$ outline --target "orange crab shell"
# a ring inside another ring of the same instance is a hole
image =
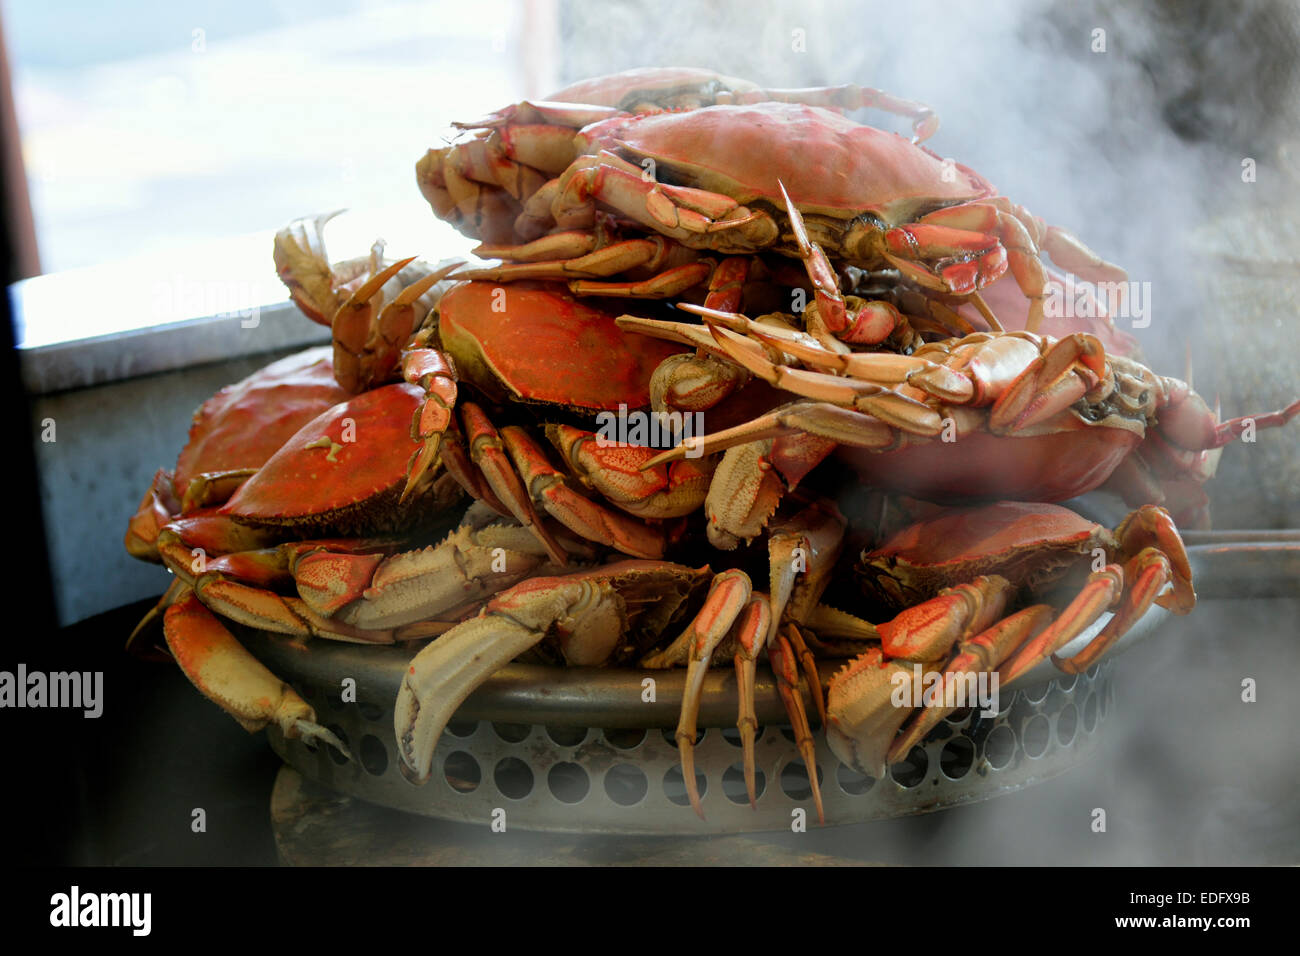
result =
[[[492,397],[551,404],[590,411],[646,408],[650,404],[649,383],[654,370],[668,356],[685,350],[680,346],[619,329],[613,315],[571,295],[562,284],[523,281],[504,286],[488,282],[462,282],[445,293],[439,304],[439,337],[444,349],[451,355],[460,373]]]
[[[277,361],[241,381],[221,389],[195,413],[187,444],[180,454],[173,477],[176,499],[182,498],[190,480],[203,473],[258,468],[306,423],[351,396],[334,379],[329,346],[304,351]]]
[[[216,513],[250,523],[311,528],[331,527],[346,535],[362,528],[379,530],[402,526],[396,502],[405,483],[408,463],[421,444],[411,435],[411,422],[425,395],[419,387],[401,382],[363,393],[325,411],[296,432]]]
[[[798,104],[769,102],[751,106],[720,105],[678,113],[664,113],[615,118],[590,125],[577,135],[589,152],[619,147],[631,153],[689,173],[690,185],[724,194],[745,205],[759,199],[780,210],[785,207],[778,183],[783,183],[802,212],[846,219],[870,212],[891,225],[906,222],[934,209],[996,195],[996,189],[977,173],[960,163],[947,163],[931,151],[898,135],[860,124],[830,110]]]

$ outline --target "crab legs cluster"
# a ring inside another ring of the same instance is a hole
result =
[[[172,654],[196,685],[251,730],[274,721],[287,734],[334,741],[305,703],[243,650],[223,620],[295,636],[371,643],[422,640],[400,689],[393,720],[404,774],[428,780],[443,727],[472,690],[510,660],[687,669],[677,737],[690,802],[702,816],[693,755],[703,676],[711,666],[735,667],[747,791],[757,801],[755,671],[767,657],[823,817],[815,763],[815,722],[840,760],[880,777],[945,716],[942,708],[893,706],[894,676],[918,667],[946,689],[983,672],[1007,685],[1047,658],[1072,671],[1096,660],[1154,604],[1186,614],[1196,600],[1175,516],[1204,514],[1202,485],[1246,419],[1222,422],[1185,383],[1149,371],[1099,306],[1074,325],[1043,313],[1057,266],[1094,281],[1123,281],[1124,272],[1000,194],[979,174],[920,146],[938,125],[928,108],[860,86],[779,91],[697,70],[643,70],[575,85],[548,101],[519,103],[472,124],[419,162],[416,179],[437,214],[479,240],[488,265],[385,260],[381,243],[362,258],[331,264],[322,239],[328,216],[294,222],[276,236],[275,267],[301,310],[331,328],[332,347],[283,361],[220,393],[201,408],[175,472],[159,471],[126,535],[130,552],[166,564],[177,579],[157,609]],[[855,556],[845,553],[854,496],[864,486],[936,507]],[[592,426],[600,414],[707,414],[709,430],[669,449],[612,441]],[[1136,510],[1112,532],[1052,503],[1099,488],[1119,492]],[[911,120],[912,140],[849,120],[852,109],[877,108]],[[868,599],[838,611],[823,600],[848,570]],[[850,658],[824,692],[814,656]],[[763,535],[768,545],[760,562],[725,555]],[[1282,425],[1300,412],[1300,402],[1252,421],[1259,427]],[[1095,628],[1084,650],[1066,659],[1058,651]],[[765,564],[766,590],[755,586],[746,565]],[[702,545],[721,570],[696,565]]]

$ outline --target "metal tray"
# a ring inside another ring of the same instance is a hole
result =
[[[248,648],[315,706],[319,719],[346,741],[357,759],[349,762],[328,748],[313,749],[270,728],[271,745],[284,760],[311,779],[371,802],[446,819],[487,824],[504,811],[511,826],[527,829],[611,833],[715,833],[786,829],[798,809],[813,817],[808,775],[794,745],[770,670],[759,667],[755,706],[764,729],[756,746],[764,787],[755,809],[749,808],[741,775],[735,674],[730,668],[714,669],[704,683],[696,764],[707,820],[699,820],[688,807],[672,732],[677,722],[686,671],[538,667],[512,663],[467,698],[440,742],[430,783],[416,787],[399,774],[393,738],[393,701],[414,649],[403,646],[375,647],[319,641],[306,644],[260,633],[248,640]],[[1049,661],[1039,665],[1004,695],[996,718],[958,712],[882,780],[865,777],[839,763],[818,733],[817,762],[828,823],[847,823],[931,811],[997,796],[1059,774],[1091,753],[1113,698],[1110,675],[1114,657],[1172,624],[1172,615],[1155,607],[1115,647],[1103,663],[1077,678],[1059,673]],[[1290,532],[1187,534],[1199,598],[1300,596],[1300,534]],[[342,703],[337,690],[345,676],[356,680],[357,703]],[[1067,657],[1080,650],[1103,621],[1060,651]],[[643,701],[641,680],[649,675],[657,682],[654,702]],[[826,661],[818,666],[825,682],[843,663]]]

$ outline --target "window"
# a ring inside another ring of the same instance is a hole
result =
[[[295,217],[346,207],[355,211],[335,221],[327,234],[334,259],[361,254],[381,235],[393,251],[439,258],[463,252],[471,243],[436,219],[415,186],[414,163],[453,119],[475,117],[518,98],[521,91],[542,94],[554,86],[553,72],[535,55],[554,28],[549,4],[486,0],[464,4],[278,0],[117,0],[64,0],[56,4],[3,1],[4,25],[41,267],[47,273],[98,267],[84,277],[89,285],[118,289],[117,274],[157,276],[136,309],[137,325],[191,318],[203,301],[177,293],[194,273],[232,275],[231,281],[258,282],[257,293],[275,301],[284,297],[271,263],[269,235]],[[122,319],[78,317],[79,335],[119,331]],[[28,330],[27,342],[67,337],[67,330]]]

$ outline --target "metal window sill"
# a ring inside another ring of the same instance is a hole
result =
[[[305,318],[289,300],[273,269],[272,254],[273,230],[155,251],[121,261],[25,279],[8,287],[24,386],[30,395],[43,395],[203,364],[328,342],[328,329]],[[387,247],[390,258],[403,247],[434,252],[433,260],[448,256],[466,258],[471,242],[443,223],[429,224],[427,210],[414,207],[350,215],[328,229],[331,258],[342,259],[365,253],[381,228],[394,242]]]
[[[8,288],[25,389],[33,396],[86,387],[194,365],[327,341],[328,330],[309,321],[289,302],[271,267],[271,231],[221,240],[167,253],[21,280]]]

